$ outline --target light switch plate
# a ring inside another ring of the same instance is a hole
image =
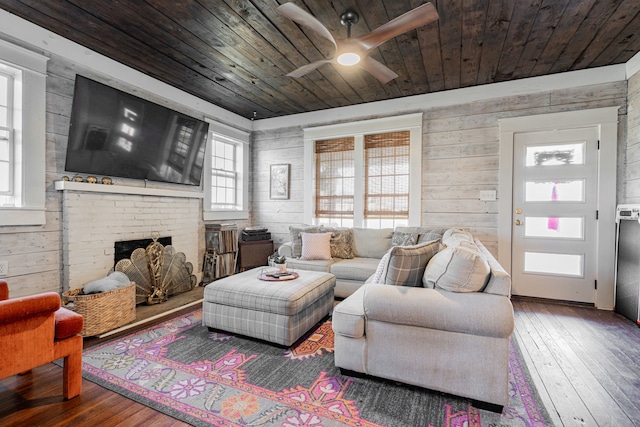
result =
[[[479,191],[479,199],[482,201],[495,201],[496,199],[496,191],[494,190],[483,190]]]

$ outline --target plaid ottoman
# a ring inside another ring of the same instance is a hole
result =
[[[265,267],[259,267],[212,282],[205,287],[203,306],[203,326],[257,338],[286,346],[290,346],[333,310],[335,276],[331,273],[298,270],[299,277],[293,280],[272,282],[259,280],[258,275]]]

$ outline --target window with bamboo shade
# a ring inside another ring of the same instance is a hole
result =
[[[365,190],[364,217],[366,222],[385,219],[408,219],[409,212],[410,152],[410,131],[401,131],[371,135],[365,135],[364,142],[365,168]]]
[[[354,185],[355,177],[354,154],[354,137],[348,137],[319,141],[315,141],[316,182],[315,195],[315,212],[317,218],[332,219],[353,218],[354,208]]]
[[[346,227],[387,228],[420,224],[421,216],[422,156],[422,113],[410,114],[304,128],[304,223],[323,224]]]

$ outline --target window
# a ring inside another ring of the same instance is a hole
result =
[[[249,218],[248,207],[248,196],[249,134],[239,130],[218,123],[210,122],[206,170],[210,171],[205,176],[205,205],[204,220],[245,219]]]
[[[13,125],[13,76],[8,73],[0,71],[0,204],[4,205],[13,202],[13,197],[14,193],[13,188]]]
[[[0,225],[36,225],[45,223],[45,118],[46,64],[47,58],[35,53],[0,39]]]
[[[420,224],[421,186],[421,132],[422,114],[411,115],[329,126],[305,129],[305,223],[377,228]]]

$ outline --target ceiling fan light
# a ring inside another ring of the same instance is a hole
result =
[[[361,58],[358,54],[354,53],[347,52],[342,54],[337,57],[337,62],[342,65],[347,66],[351,66],[355,65],[359,63]]]

